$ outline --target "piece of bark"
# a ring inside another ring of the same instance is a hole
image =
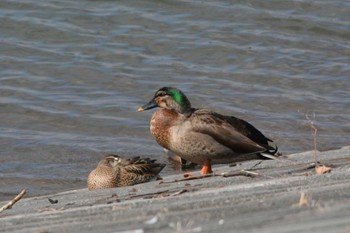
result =
[[[23,189],[18,195],[6,204],[0,208],[0,213],[6,210],[7,209],[11,208],[11,207],[25,195],[26,191],[26,189]]]

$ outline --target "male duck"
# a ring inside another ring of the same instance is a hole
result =
[[[147,182],[154,178],[156,178],[161,170],[165,167],[165,164],[161,164],[154,162],[157,160],[152,160],[148,158],[141,159],[140,157],[136,157],[129,159],[123,159],[116,155],[108,155],[99,162],[97,166],[89,175],[87,181],[87,185],[89,190],[109,188],[132,185]]]
[[[150,128],[151,132],[158,144],[180,156],[184,159],[203,166],[200,175],[212,173],[211,166],[212,163],[229,163],[257,159],[273,159],[277,154],[277,145],[275,148],[269,145],[270,139],[266,137],[256,128],[244,120],[231,116],[225,116],[207,109],[196,109],[191,107],[191,103],[182,91],[173,87],[163,87],[157,91],[151,101],[138,109],[139,112],[157,107],[162,108],[153,114],[150,124]]]

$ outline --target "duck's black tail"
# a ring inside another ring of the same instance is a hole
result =
[[[272,159],[276,160],[281,159],[279,158],[282,154],[278,152],[278,147],[276,144],[275,147],[274,147],[270,145],[265,145],[266,151],[264,152],[259,153],[259,154],[261,158],[261,159],[265,160],[266,159]],[[268,141],[273,142],[272,140],[267,138]]]

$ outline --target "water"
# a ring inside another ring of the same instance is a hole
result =
[[[178,167],[167,160],[161,147],[156,144],[149,132],[149,122],[152,112],[136,113],[137,108],[150,100],[156,90],[163,86],[176,86],[186,93],[195,107],[207,107],[222,113],[246,119],[274,140],[284,154],[313,150],[313,137],[305,113],[314,121],[317,128],[317,149],[324,150],[350,145],[350,2],[343,1],[217,1],[178,0],[174,1],[133,1],[1,0],[0,8],[0,200],[8,199],[26,187],[31,196],[85,187],[86,178],[99,159],[109,152],[127,156],[140,155],[152,157],[169,164],[162,174],[178,173]]]

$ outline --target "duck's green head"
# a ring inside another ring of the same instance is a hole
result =
[[[138,109],[139,112],[157,107],[174,110],[182,114],[186,114],[190,113],[191,109],[191,105],[190,102],[184,93],[180,90],[176,88],[172,87],[163,87],[156,92],[152,100],[148,103]]]

